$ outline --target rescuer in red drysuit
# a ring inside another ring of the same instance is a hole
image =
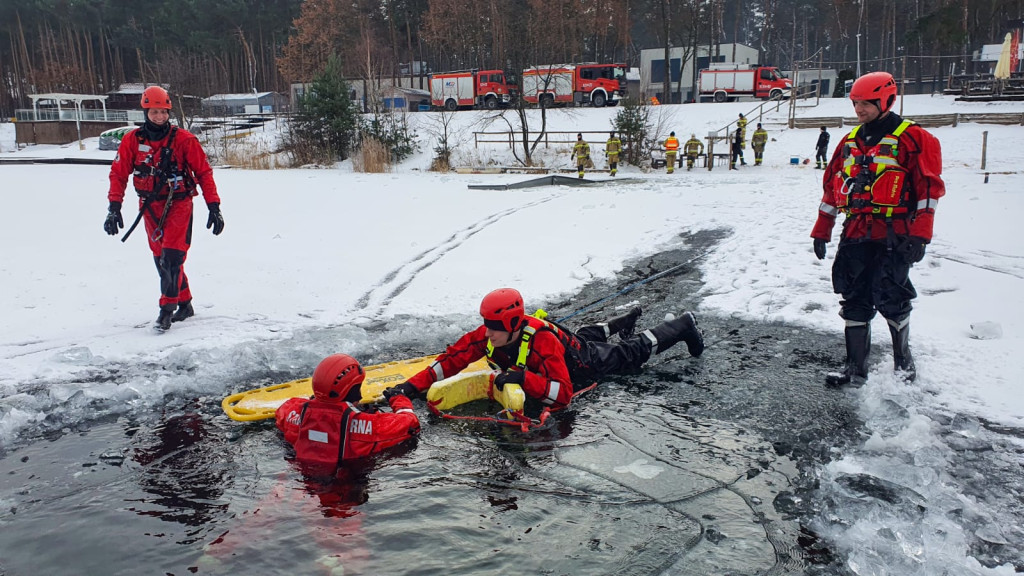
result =
[[[219,208],[220,202],[210,165],[198,140],[188,131],[170,124],[169,115],[172,106],[168,92],[159,86],[151,86],[144,91],[140,104],[146,113],[146,120],[142,127],[130,131],[123,137],[109,174],[108,212],[103,229],[110,235],[116,235],[123,226],[121,209],[129,176],[139,197],[139,208],[144,221],[148,240],[160,278],[161,290],[160,309],[155,328],[161,331],[169,329],[172,322],[182,321],[194,315],[190,286],[183,267],[191,243],[193,208],[192,197],[197,195],[196,186],[201,187],[209,212],[207,227],[217,236],[223,231],[224,221]]]
[[[553,410],[564,408],[574,395],[574,386],[582,388],[609,374],[621,374],[639,369],[653,353],[661,353],[680,341],[685,341],[691,356],[700,357],[704,348],[703,338],[692,311],[638,335],[631,335],[641,311],[638,306],[606,323],[583,327],[575,333],[555,323],[526,315],[522,297],[516,289],[502,288],[489,293],[482,301],[480,311],[484,324],[461,338],[436,358],[431,365],[399,386],[384,391],[385,396],[393,398],[400,394],[415,397],[427,390],[433,383],[456,374],[478,359],[485,357],[502,372],[492,380],[500,391],[506,383],[520,384],[527,397],[528,405],[531,401]],[[621,342],[616,344],[607,343],[612,334],[620,334]]]
[[[885,72],[873,72],[856,79],[849,94],[861,124],[840,140],[824,173],[822,200],[811,236],[816,257],[823,260],[838,212],[846,214],[832,271],[833,291],[842,295],[840,316],[844,318],[847,359],[843,372],[828,374],[825,382],[832,385],[862,384],[868,375],[867,361],[870,349],[870,322],[877,311],[887,320],[892,339],[895,370],[903,372],[906,380],[911,381],[916,377],[916,369],[909,347],[909,319],[916,291],[909,277],[910,268],[924,258],[926,245],[932,240],[934,214],[939,200],[945,193],[939,140],[920,126],[891,112],[898,90],[893,77]]]
[[[408,398],[398,394],[387,399],[393,412],[381,412],[371,406],[358,404],[361,398],[361,385],[366,375],[356,359],[344,354],[335,354],[326,358],[317,366],[312,378],[314,398],[291,398],[276,410],[276,423],[287,441],[295,448],[296,460],[302,463],[332,469],[346,461],[364,458],[392,447],[418,435],[421,427]]]

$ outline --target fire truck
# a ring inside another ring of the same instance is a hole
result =
[[[491,110],[510,104],[515,87],[507,82],[503,70],[468,70],[433,74],[429,76],[431,104],[435,109],[443,108],[450,111],[454,111],[460,108],[483,108]]]
[[[702,100],[709,98],[717,102],[731,101],[741,96],[748,96],[756,98],[774,99],[788,95],[792,87],[792,81],[784,76],[777,67],[740,65],[728,63],[724,64],[713,64],[711,68],[700,71],[698,82],[699,94]]]
[[[582,64],[547,65],[525,69],[522,74],[522,90],[524,101],[546,107],[556,104],[577,105],[590,104],[595,107],[613,105],[626,95],[626,64],[607,64],[587,63]]]

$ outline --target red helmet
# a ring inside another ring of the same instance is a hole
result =
[[[511,333],[522,326],[525,314],[522,296],[517,290],[510,288],[502,288],[493,291],[486,295],[481,303],[480,314],[484,320],[484,325],[493,330],[499,330]]]
[[[895,101],[898,89],[895,81],[892,75],[886,72],[871,72],[860,77],[853,84],[849,96],[851,100],[872,101],[878,101],[878,106],[882,114],[890,110]]]
[[[141,99],[141,107],[144,109],[150,109],[150,108],[171,110],[172,106],[170,96],[166,90],[159,86],[149,86],[143,93]]]
[[[323,359],[315,370],[312,379],[312,385],[315,398],[324,402],[340,403],[345,399],[352,388],[362,383],[366,376],[358,361],[346,354],[334,354]]]

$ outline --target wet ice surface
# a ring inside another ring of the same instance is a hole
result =
[[[43,414],[0,459],[0,574],[237,573],[261,566],[260,573],[453,574],[978,574],[1013,573],[1008,561],[1021,566],[1021,432],[960,415],[922,409],[928,382],[909,387],[880,372],[861,390],[830,390],[821,385],[822,374],[842,360],[841,333],[818,334],[788,326],[699,314],[709,347],[699,361],[689,358],[682,346],[653,359],[642,374],[610,378],[546,429],[531,434],[424,417],[423,435],[416,445],[333,482],[305,478],[285,458],[287,451],[271,423],[242,424],[229,421],[219,410],[220,393],[306,376],[321,357],[338,349],[354,353],[369,363],[437,351],[474,323],[469,315],[443,321],[412,318],[298,334],[286,340],[223,351],[180,353],[163,365],[114,365],[82,348],[64,352],[60,361],[80,367],[74,380],[25,382],[0,410]],[[639,325],[651,327],[667,313],[699,307],[695,258],[722,233],[688,238],[688,248],[636,262],[613,283],[596,282],[569,300],[544,306],[557,319],[640,280],[683,263],[676,273],[618,296],[569,321],[575,327],[638,303],[646,310]],[[875,355],[885,355],[887,342],[876,342]]]

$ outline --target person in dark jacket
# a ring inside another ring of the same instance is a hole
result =
[[[140,215],[144,221],[149,245],[160,277],[161,293],[159,304],[160,310],[155,327],[159,331],[170,329],[171,323],[184,320],[194,315],[191,288],[183,267],[190,247],[192,234],[193,200],[198,185],[202,190],[209,212],[206,228],[219,236],[225,224],[220,211],[220,200],[210,164],[197,138],[188,131],[170,124],[171,99],[166,90],[158,86],[151,86],[142,93],[141,105],[147,115],[142,127],[130,131],[123,137],[109,174],[108,211],[104,224],[105,233],[115,236],[123,226],[121,209],[130,176],[139,198]]]
[[[819,136],[816,145],[816,169],[824,169],[828,163],[827,150],[830,139],[830,135],[827,131],[826,126],[821,126]]]
[[[910,268],[924,258],[926,246],[932,239],[934,215],[939,199],[945,194],[939,141],[922,127],[891,112],[898,90],[892,75],[885,72],[875,72],[859,77],[849,93],[860,123],[837,146],[824,174],[822,199],[812,234],[814,255],[823,260],[838,213],[846,214],[832,271],[833,291],[842,296],[840,316],[845,320],[846,366],[842,372],[829,374],[825,382],[832,385],[861,384],[867,379],[870,347],[870,323],[877,311],[886,319],[892,339],[894,368],[910,382],[916,377],[916,367],[909,348],[909,320],[916,291],[909,277]]]
[[[681,341],[686,342],[690,356],[699,357],[704,349],[703,337],[692,311],[633,336],[634,325],[642,310],[638,307],[605,323],[584,327],[574,333],[558,324],[526,314],[522,296],[516,289],[503,288],[491,292],[483,299],[480,309],[484,324],[465,335],[436,358],[430,366],[412,377],[405,383],[385,391],[385,397],[400,393],[414,398],[425,392],[433,383],[457,374],[473,362],[485,356],[501,373],[493,378],[493,385],[500,389],[507,383],[519,384],[527,396],[528,410],[532,401],[535,408],[561,409],[568,405],[576,388],[586,386],[609,374],[621,374],[637,370],[655,353],[659,354]],[[613,334],[619,334],[621,342],[613,345],[606,340]]]
[[[740,129],[737,129],[734,134],[731,144],[731,149],[730,170],[739,170],[736,166],[737,160],[742,160],[743,148],[744,143],[743,139],[744,137]]]

